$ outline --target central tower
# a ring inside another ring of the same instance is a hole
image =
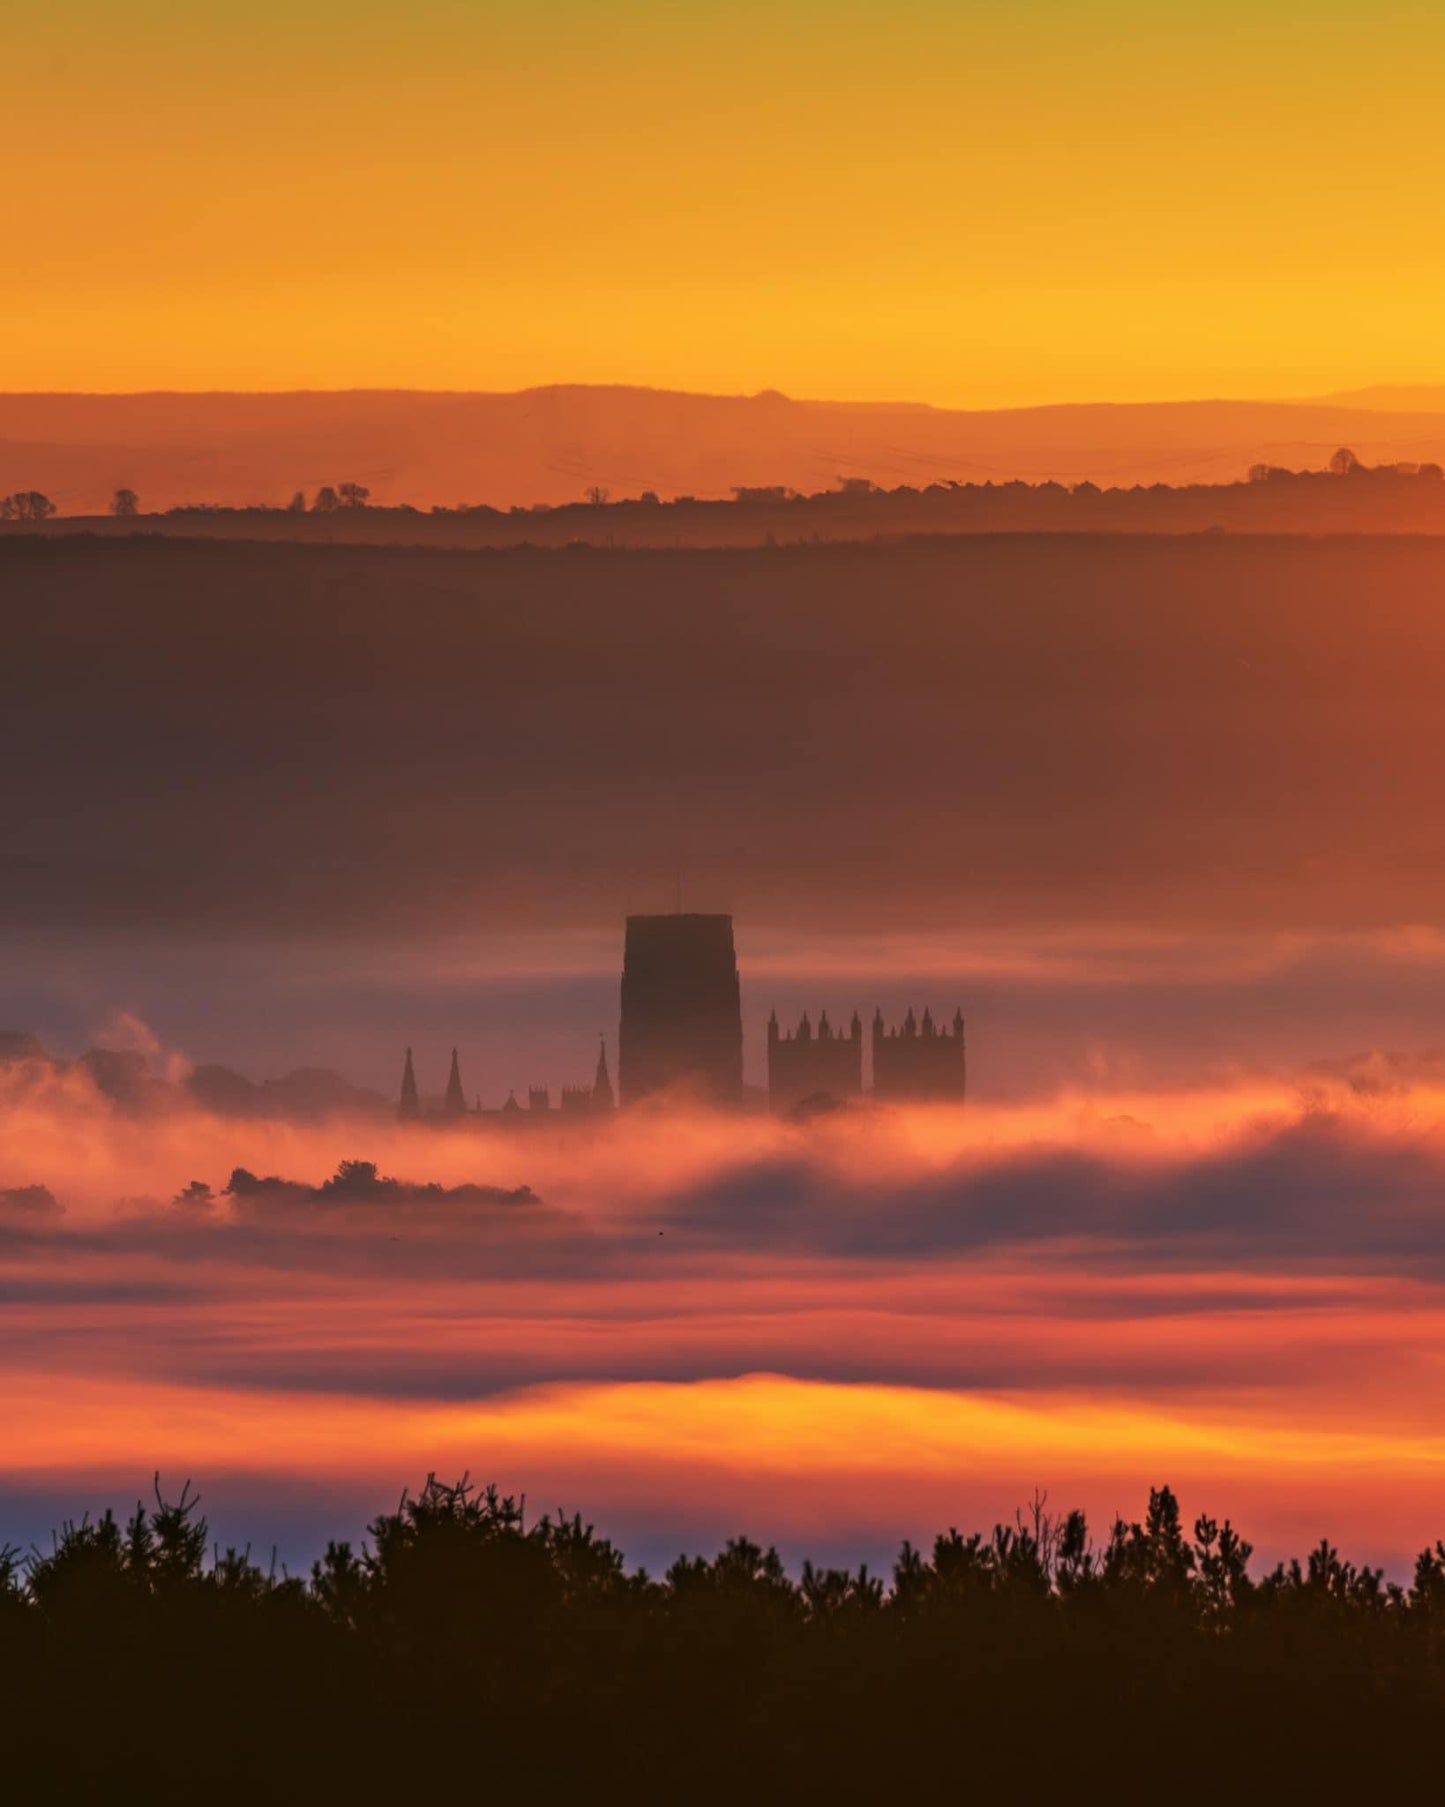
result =
[[[743,1092],[740,989],[731,916],[690,914],[627,917],[622,981],[619,1050],[619,1097],[624,1106],[671,1088],[690,1090],[713,1105],[740,1106]]]

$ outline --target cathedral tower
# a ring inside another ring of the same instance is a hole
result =
[[[743,1092],[740,988],[731,916],[691,914],[628,917],[626,925],[619,1048],[619,1088],[623,1105],[669,1090],[691,1092],[713,1105],[739,1106]]]

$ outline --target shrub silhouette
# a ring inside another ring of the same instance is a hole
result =
[[[248,1551],[214,1550],[190,1487],[129,1516],[66,1522],[47,1550],[0,1549],[0,1680],[7,1703],[6,1773],[15,1799],[89,1799],[143,1785],[149,1799],[377,1799],[445,1787],[504,1789],[522,1799],[795,1800],[1008,1793],[1013,1800],[1111,1789],[1117,1798],[1231,1799],[1376,1797],[1434,1779],[1433,1728],[1445,1706],[1445,1542],[1422,1551],[1408,1587],[1344,1560],[1330,1542],[1254,1581],[1249,1546],[1228,1523],[1201,1516],[1187,1535],[1174,1493],[1156,1489],[1140,1522],[1117,1521],[1096,1545],[1081,1513],[1050,1514],[1043,1499],[990,1533],[944,1532],[926,1553],[904,1544],[890,1579],[808,1563],[794,1580],[776,1551],[737,1537],[712,1558],[680,1557],[660,1580],[627,1569],[621,1552],[577,1515],[528,1516],[517,1498],[434,1478],[370,1525],[361,1548],[334,1541],[303,1580],[255,1563]]]

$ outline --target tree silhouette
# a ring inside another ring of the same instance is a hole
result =
[[[40,491],[19,491],[0,499],[0,519],[37,522],[43,522],[56,514],[55,504]]]
[[[110,511],[113,516],[127,518],[136,516],[139,511],[139,497],[135,491],[127,487],[122,487],[115,490],[110,506]]]
[[[370,492],[368,487],[351,482],[338,485],[338,494],[341,505],[353,509],[364,508],[369,500]]]
[[[115,1799],[139,1776],[153,1801],[188,1799],[219,1776],[222,1799],[377,1800],[472,1792],[478,1774],[505,1798],[715,1802],[907,1799],[1266,1801],[1434,1799],[1445,1692],[1445,1542],[1423,1550],[1407,1586],[1345,1560],[1329,1541],[1254,1580],[1249,1548],[1228,1523],[1201,1516],[1188,1537],[1174,1493],[1156,1488],[1141,1522],[1118,1521],[1097,1548],[1081,1512],[1050,1515],[1043,1497],[990,1533],[941,1533],[928,1555],[905,1544],[888,1585],[864,1569],[804,1566],[795,1580],[774,1549],[735,1537],[715,1557],[680,1558],[660,1580],[627,1569],[621,1552],[575,1513],[528,1518],[522,1499],[434,1478],[370,1524],[363,1545],[332,1541],[305,1581],[256,1563],[248,1551],[214,1549],[190,1487],[130,1514],[67,1522],[46,1551],[0,1547],[0,1677],[7,1705],[4,1774],[14,1800]]]
[[[295,513],[305,513],[307,504],[304,491],[298,490],[294,494],[288,506],[288,512]]]
[[[1359,459],[1351,449],[1341,446],[1331,457],[1328,468],[1331,474],[1339,476],[1348,476],[1361,468]]]
[[[334,487],[327,485],[318,489],[313,505],[313,512],[327,513],[334,512],[341,506],[337,491]]]

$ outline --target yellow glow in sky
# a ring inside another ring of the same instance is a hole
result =
[[[1445,251],[1435,224],[1445,142],[1438,125],[1445,14],[1413,0],[1377,4],[1039,0],[1006,8],[976,0],[749,0],[689,8],[654,0],[544,0],[529,6],[473,0],[238,1],[60,0],[7,23],[0,73],[0,148],[8,175],[0,264],[0,388],[18,389],[401,386],[498,389],[570,380],[985,405],[1064,399],[1307,393],[1380,381],[1444,381]]]

